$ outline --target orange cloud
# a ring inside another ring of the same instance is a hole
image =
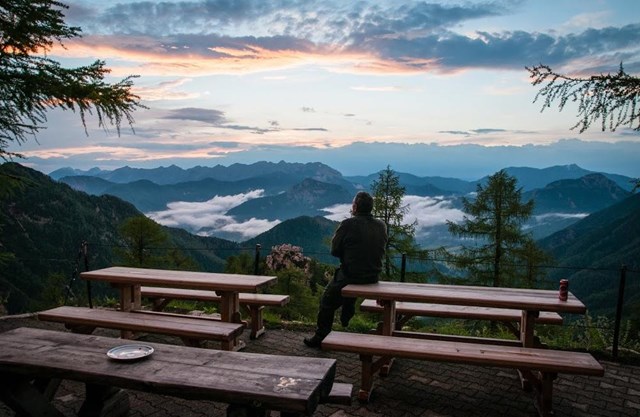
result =
[[[333,72],[377,74],[405,74],[418,73],[438,69],[437,60],[411,59],[397,61],[385,60],[369,53],[332,50],[302,51],[290,49],[275,50],[248,44],[236,48],[226,47],[211,47],[206,49],[210,55],[203,51],[199,52],[192,48],[175,48],[165,47],[147,38],[127,39],[126,44],[133,47],[115,46],[118,42],[104,43],[102,37],[91,37],[67,42],[64,48],[57,46],[50,51],[51,55],[63,58],[105,59],[113,75],[122,77],[132,74],[151,76],[170,76],[193,77],[216,74],[244,74],[314,64]]]

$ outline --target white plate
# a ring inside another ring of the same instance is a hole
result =
[[[107,356],[112,359],[120,361],[130,361],[139,359],[150,356],[154,352],[154,348],[148,345],[140,344],[128,344],[115,347],[111,349],[107,352]]]

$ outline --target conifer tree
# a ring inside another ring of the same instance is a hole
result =
[[[125,265],[135,267],[160,267],[164,262],[166,258],[157,251],[167,242],[169,237],[159,224],[145,216],[136,216],[128,219],[123,222],[119,229],[121,236],[124,240],[125,244],[125,248],[117,248],[116,252],[122,259]]]
[[[557,101],[559,111],[563,110],[567,103],[577,103],[579,120],[571,129],[579,128],[579,132],[583,133],[595,122],[600,120],[600,126],[602,131],[608,130],[613,131],[622,126],[626,126],[640,132],[640,78],[629,74],[625,72],[621,63],[618,72],[614,74],[602,74],[585,77],[570,76],[556,72],[546,65],[540,65],[529,68],[525,67],[529,72],[532,86],[542,86],[535,97],[534,102],[541,98],[545,98],[541,111],[551,107],[552,103]],[[640,177],[634,180],[635,185],[634,190],[640,189]]]
[[[393,264],[392,259],[400,254],[412,254],[417,251],[414,240],[417,221],[410,224],[404,224],[404,218],[408,210],[408,206],[404,206],[402,200],[405,194],[405,188],[400,185],[399,178],[388,165],[387,168],[379,173],[378,179],[373,182],[372,186],[372,190],[374,201],[374,206],[372,214],[383,221],[387,227],[388,240],[386,247],[384,263],[384,268],[386,276],[390,278],[397,268]]]
[[[135,76],[129,76],[114,84],[106,83],[105,78],[110,71],[104,61],[98,60],[89,65],[75,68],[66,68],[46,55],[57,44],[64,46],[62,41],[79,37],[81,32],[80,27],[71,27],[65,24],[63,11],[69,7],[56,0],[3,0],[0,4],[0,158],[7,160],[23,155],[6,150],[11,143],[21,144],[34,137],[42,128],[47,119],[46,111],[55,108],[78,112],[86,131],[86,116],[94,113],[100,127],[114,126],[119,135],[122,123],[126,121],[131,127],[133,123],[133,112],[138,108],[144,108],[139,99],[131,90]]]
[[[453,266],[467,271],[470,282],[493,287],[527,285],[526,272],[517,267],[523,258],[523,249],[531,250],[532,239],[522,231],[521,225],[532,215],[534,204],[533,200],[523,203],[521,199],[521,189],[516,188],[517,180],[502,170],[489,177],[486,187],[479,183],[475,200],[463,199],[463,211],[466,213],[461,223],[447,222],[449,231],[458,237],[475,239],[475,246],[463,246],[459,252],[449,254]]]
[[[578,116],[580,120],[571,129],[579,128],[580,133],[586,131],[594,121],[600,120],[602,131],[608,130],[615,131],[618,127],[626,125],[635,130],[640,131],[640,78],[627,74],[621,64],[618,72],[614,74],[603,74],[586,77],[575,77],[555,72],[549,67],[545,65],[526,67],[530,74],[531,82],[534,86],[543,85],[535,97],[534,102],[540,98],[544,98],[543,110],[557,100],[559,110],[562,111],[568,102],[576,102],[578,106]]]

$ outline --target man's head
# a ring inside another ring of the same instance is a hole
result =
[[[373,198],[369,193],[361,191],[357,193],[353,200],[352,207],[352,214],[370,214],[373,209]]]

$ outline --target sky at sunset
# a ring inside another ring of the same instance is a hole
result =
[[[47,173],[61,167],[113,169],[125,165],[137,167],[213,165],[264,160],[297,162],[322,161],[349,175],[368,174],[389,165],[400,172],[412,157],[434,168],[415,173],[425,175],[452,175],[438,170],[438,164],[425,163],[429,156],[446,154],[461,161],[482,153],[497,166],[525,165],[527,160],[508,156],[530,151],[532,167],[575,162],[587,169],[601,169],[596,162],[589,166],[589,157],[619,168],[622,174],[639,177],[640,169],[614,162],[621,155],[638,161],[640,135],[626,128],[604,133],[597,126],[582,134],[570,129],[576,123],[575,108],[541,110],[541,102],[533,103],[537,89],[531,85],[525,67],[543,63],[559,71],[578,75],[617,71],[621,61],[629,74],[640,75],[640,0],[406,1],[259,0],[251,1],[122,1],[67,1],[66,23],[82,28],[83,38],[65,41],[65,49],[56,46],[48,55],[66,66],[76,66],[103,59],[112,70],[110,82],[135,73],[135,91],[148,108],[135,113],[135,135],[127,126],[119,137],[113,128],[106,132],[90,119],[87,137],[78,116],[70,112],[50,111],[46,128],[36,140],[11,149],[29,157],[23,162]],[[579,161],[580,151],[552,159],[569,142],[590,155]],[[404,148],[404,161],[393,152]]]

